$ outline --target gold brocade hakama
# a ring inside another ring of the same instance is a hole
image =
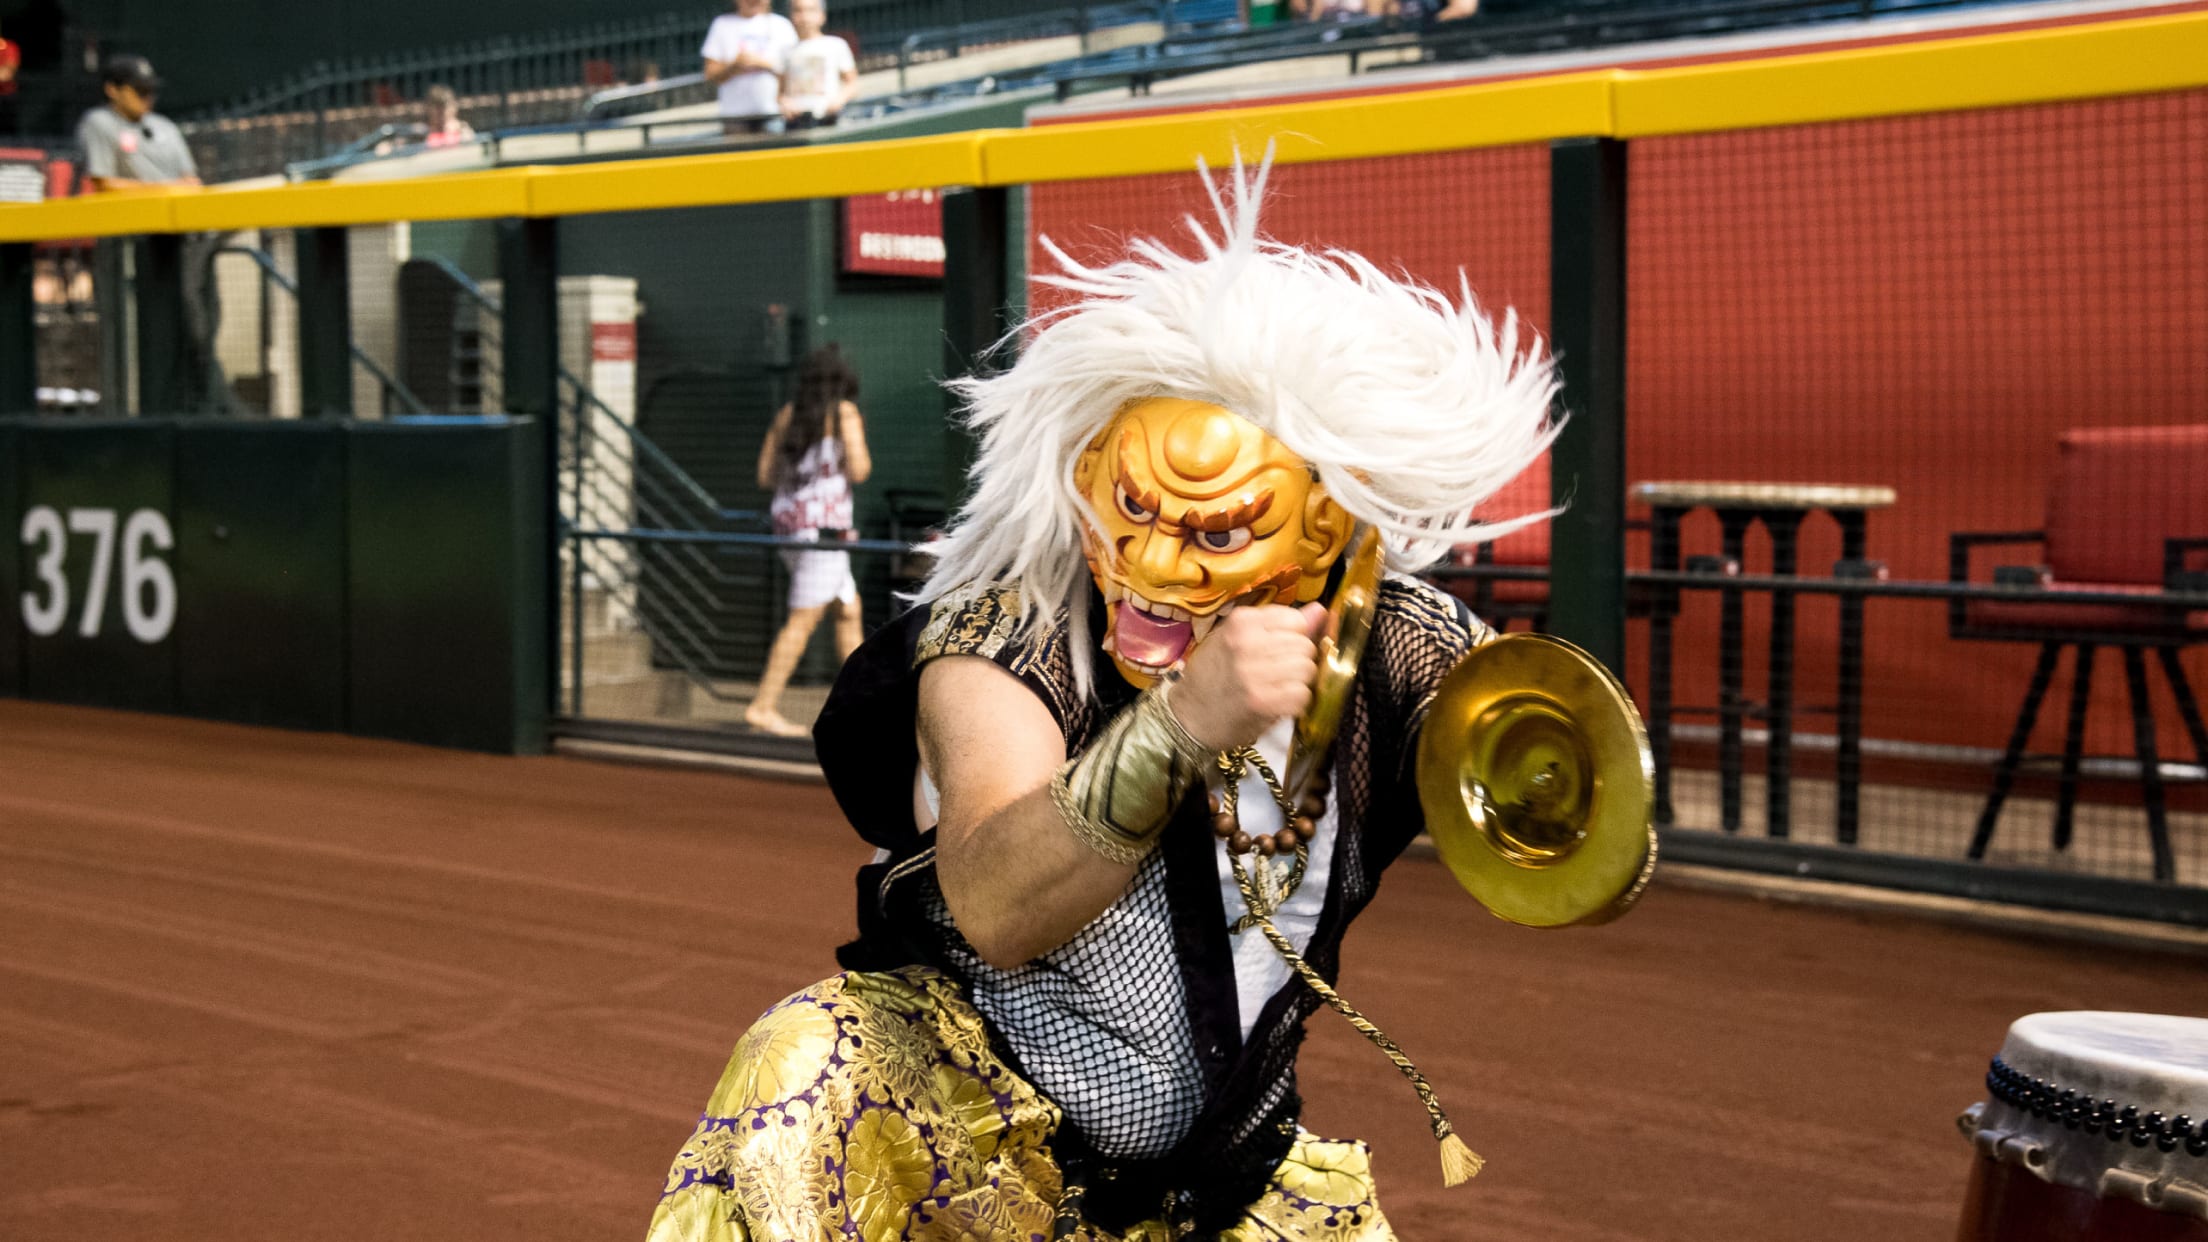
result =
[[[837,975],[786,999],[763,1016],[740,1041],[692,1137],[674,1160],[648,1242],[813,1242],[817,1239],[861,1239],[865,1242],[1050,1242],[1062,1181],[1048,1145],[1061,1120],[1059,1109],[993,1055],[979,1015],[950,980],[924,967]],[[1222,1237],[1237,1242],[1393,1242],[1394,1236],[1377,1206],[1365,1147],[1302,1134],[1259,1201]],[[1174,1234],[1154,1221],[1117,1233],[1085,1225],[1073,1235],[1082,1242],[1163,1242]]]

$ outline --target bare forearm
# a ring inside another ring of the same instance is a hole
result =
[[[919,739],[926,768],[942,793],[935,868],[954,921],[971,946],[993,965],[1013,968],[1057,947],[1091,922],[1120,895],[1181,798],[1201,779],[1192,744],[1175,750],[1156,705],[1124,712],[1101,730],[1077,763],[1065,764],[1063,735],[1042,702],[1003,669],[979,657],[961,656],[933,659],[921,672]]]
[[[778,453],[780,438],[784,433],[789,411],[785,407],[778,411],[762,444],[756,467],[756,478],[759,488],[764,491],[773,491],[775,482],[775,460]]]
[[[955,848],[939,851],[938,877],[953,917],[965,938],[992,964],[1006,969],[1027,962],[1063,944],[1102,913],[1125,889],[1136,868],[1108,860],[1077,838],[1057,811],[1047,786],[1036,788],[971,826]]]

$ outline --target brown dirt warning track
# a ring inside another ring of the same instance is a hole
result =
[[[851,921],[850,872],[865,854],[821,787],[555,758],[512,760],[329,737],[0,701],[0,1239],[639,1240],[662,1176],[742,1027],[775,999],[824,974]],[[2031,942],[1894,918],[1785,906],[1659,885],[1637,913],[1608,929],[1557,934],[1522,932],[1489,919],[1429,860],[1400,863],[1349,941],[1344,991],[1419,1060],[1490,1168],[1469,1187],[1444,1193],[1421,1111],[1387,1063],[1329,1014],[1315,1018],[1303,1074],[1311,1128],[1373,1141],[1385,1205],[1406,1239],[1800,1240],[1950,1237],[1968,1160],[1953,1126],[2011,1018],[2036,1009],[2085,1007],[2200,1012],[2208,997],[2199,960]]]

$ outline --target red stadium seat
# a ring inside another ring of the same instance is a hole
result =
[[[2038,545],[2044,563],[1999,568],[1994,581],[2015,587],[2017,599],[1950,601],[1950,633],[1957,639],[2038,642],[2040,657],[1970,846],[1969,857],[1980,860],[1988,847],[2063,646],[2076,647],[2053,842],[2059,851],[2070,844],[2093,662],[2099,645],[2122,650],[2157,880],[2174,880],[2144,652],[2155,650],[2200,763],[2208,765],[2208,732],[2177,653],[2208,638],[2208,610],[2187,611],[2152,602],[2166,591],[2208,589],[2208,485],[2208,424],[2074,430],[2062,435],[2042,530],[1953,533],[1950,538],[1950,581],[1969,583],[1973,548]],[[2050,588],[2139,595],[2140,604],[2033,599]]]

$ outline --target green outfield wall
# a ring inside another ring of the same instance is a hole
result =
[[[541,752],[549,724],[547,589],[550,537],[540,427],[528,419],[484,418],[349,422],[249,423],[151,419],[104,422],[37,420],[0,423],[0,526],[12,534],[0,554],[0,693],[51,701],[368,735],[501,752]]]

